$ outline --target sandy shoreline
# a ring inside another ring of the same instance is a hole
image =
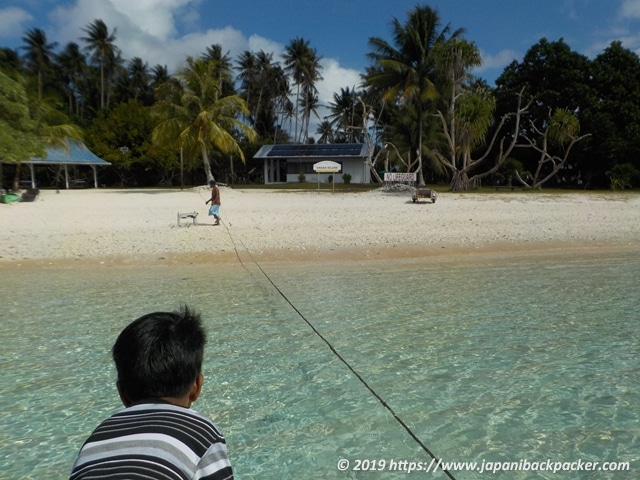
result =
[[[208,188],[202,187],[185,190],[99,190],[43,191],[35,202],[0,205],[0,266],[3,270],[24,266],[97,264],[116,265],[152,262],[198,263],[207,262],[234,262],[240,255],[276,261],[343,259],[363,260],[380,258],[413,257],[458,253],[618,248],[640,250],[640,194],[585,192],[559,194],[502,192],[494,194],[440,193],[437,203],[412,203],[409,193],[392,193],[381,190],[360,193],[302,192],[221,188],[223,225],[214,228],[207,212]],[[177,212],[198,212],[198,225],[177,226]]]

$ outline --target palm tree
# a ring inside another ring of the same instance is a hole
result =
[[[51,67],[53,59],[56,56],[53,50],[57,47],[57,42],[48,43],[45,32],[40,29],[35,28],[28,31],[22,39],[26,44],[24,48],[26,51],[25,57],[27,61],[27,65],[30,70],[37,75],[38,87],[38,99],[42,99],[44,76]]]
[[[238,77],[241,84],[241,89],[247,101],[254,128],[262,135],[269,135],[275,127],[277,119],[277,105],[283,83],[286,85],[287,80],[282,69],[278,63],[273,61],[273,54],[262,51],[255,53],[245,51],[240,57],[237,63],[239,72]]]
[[[320,135],[318,142],[320,144],[326,144],[334,142],[334,132],[332,122],[326,119],[321,122],[316,131],[317,134]]]
[[[353,143],[357,140],[362,142],[362,135],[355,133],[362,128],[362,120],[363,110],[362,105],[359,100],[362,94],[348,87],[346,88],[341,88],[340,93],[333,93],[333,101],[329,103],[331,113],[326,117],[347,142]]]
[[[252,105],[256,105],[257,102],[253,100],[253,89],[256,87],[258,75],[259,75],[256,56],[253,52],[246,50],[238,57],[236,69],[240,72],[237,77],[240,83],[240,91],[243,93],[249,107],[250,115],[255,118],[256,117],[256,113]]]
[[[75,114],[79,116],[79,104],[78,97],[80,96],[79,89],[82,78],[85,76],[87,68],[85,58],[80,51],[79,45],[70,41],[58,57],[57,63],[64,80],[66,89],[68,94],[69,108],[70,114],[74,111],[73,107],[75,103]]]
[[[142,100],[143,104],[149,99],[150,93],[150,88],[151,76],[149,72],[148,64],[138,57],[135,57],[129,61],[128,70],[129,79],[131,87],[134,92],[134,100]]]
[[[302,128],[298,133],[298,118],[297,114],[301,99],[301,89],[305,88],[304,94],[307,99],[318,91],[315,88],[316,82],[322,79],[320,72],[322,68],[320,64],[321,57],[317,55],[316,50],[311,48],[308,40],[297,37],[285,48],[283,56],[285,63],[285,71],[290,74],[293,80],[293,84],[297,86],[295,112],[296,112],[294,138],[298,143],[302,135]],[[313,103],[308,101],[304,103],[308,106],[303,110],[303,125],[305,120],[308,123],[311,111],[308,107]]]
[[[317,111],[319,105],[319,101],[316,89],[311,90],[305,86],[302,88],[301,109],[303,115],[301,128],[301,132],[304,131],[304,138],[301,137],[301,143],[308,143],[309,139],[309,126],[311,113],[315,114],[316,118],[319,118]]]
[[[114,45],[116,29],[114,29],[113,33],[109,33],[107,26],[102,20],[97,19],[84,30],[89,36],[80,38],[87,44],[86,50],[92,53],[91,59],[100,65],[100,79],[101,83],[100,92],[100,108],[105,108],[105,67],[108,68],[113,65],[120,52],[118,48]]]
[[[213,62],[215,65],[214,74],[215,72],[215,78],[221,86],[221,95],[224,96],[237,94],[233,82],[233,68],[231,58],[226,54],[223,55],[221,46],[217,44],[213,44],[207,48],[205,53],[200,57],[204,60]]]
[[[443,119],[443,128],[448,145],[449,159],[446,165],[452,172],[452,178],[450,188],[454,190],[466,190],[469,186],[468,172],[471,165],[471,150],[483,142],[486,134],[492,124],[495,101],[485,88],[470,89],[469,82],[474,79],[469,72],[470,68],[478,66],[482,63],[479,51],[475,43],[459,38],[453,38],[436,46],[437,51],[436,56],[445,77],[443,90],[448,90],[448,106],[446,118],[442,112],[438,111],[439,116]]]
[[[458,191],[469,189],[478,178],[469,179],[469,172],[475,164],[472,158],[473,149],[485,143],[487,134],[494,121],[495,99],[489,91],[482,88],[478,88],[474,90],[463,92],[456,102],[456,107],[452,114],[450,122],[450,130],[446,138],[450,141],[449,147],[454,168],[450,169],[452,173],[452,177],[449,190]]]
[[[76,125],[72,124],[64,114],[53,103],[29,96],[23,84],[23,78],[19,76],[14,80],[0,71],[0,98],[4,99],[5,108],[0,108],[0,159],[16,163],[16,167],[13,186],[16,191],[19,187],[20,169],[21,162],[33,157],[42,157],[46,155],[45,147],[49,146],[62,147],[68,147],[68,139],[81,140],[83,131]]]
[[[154,90],[159,86],[164,83],[170,81],[170,76],[168,72],[168,69],[166,65],[161,65],[157,64],[152,68],[151,73],[151,85]]]
[[[237,95],[222,96],[222,87],[218,72],[219,65],[214,61],[187,57],[187,66],[175,74],[177,82],[168,82],[161,85],[158,90],[158,101],[153,108],[160,121],[153,132],[153,143],[180,148],[185,148],[187,153],[199,152],[202,158],[204,169],[208,180],[213,179],[209,158],[210,149],[215,148],[221,153],[237,155],[244,163],[245,157],[234,135],[239,133],[251,142],[255,137],[255,131],[250,127],[238,119],[239,115],[248,113],[246,102]]]
[[[417,153],[419,181],[420,185],[424,185],[423,162],[422,158],[424,117],[428,102],[437,98],[436,79],[438,74],[434,48],[440,43],[446,41],[451,29],[449,24],[442,28],[438,12],[427,5],[416,7],[411,11],[405,24],[394,18],[392,23],[393,29],[393,45],[378,37],[369,38],[369,44],[374,51],[367,55],[374,63],[374,68],[370,69],[366,79],[367,84],[382,91],[384,100],[411,104],[415,107],[417,115],[418,141]],[[451,33],[451,39],[461,35],[462,29]]]
[[[291,122],[294,115],[295,115],[293,102],[290,101],[291,94],[289,81],[283,69],[278,65],[274,70],[273,75],[274,95],[274,112],[276,119],[277,125],[274,126],[274,143],[277,143],[278,138],[282,139],[282,143],[289,140],[289,138],[282,126],[287,119],[289,122],[289,132],[291,129]]]

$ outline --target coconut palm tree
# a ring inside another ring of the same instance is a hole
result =
[[[166,65],[162,65],[156,64],[151,70],[151,85],[154,90],[160,85],[170,80],[170,76],[168,72],[168,69]]]
[[[253,99],[254,89],[257,85],[257,80],[259,73],[256,56],[253,52],[246,50],[238,57],[236,64],[236,68],[239,72],[237,78],[240,83],[240,90],[248,104],[251,116],[255,118],[256,114],[253,106],[255,106],[257,102]]]
[[[151,76],[149,72],[148,64],[139,57],[135,57],[129,61],[127,70],[128,70],[129,79],[131,87],[134,93],[134,100],[141,100],[146,104],[146,100],[150,100],[150,90]]]
[[[301,139],[302,143],[309,143],[309,131],[310,119],[312,112],[318,120],[319,118],[317,111],[319,106],[318,92],[315,88],[311,89],[305,85],[302,90],[301,106],[303,115],[301,131],[304,131],[304,137]]]
[[[287,119],[289,122],[289,132],[291,129],[291,123],[295,114],[294,109],[294,104],[290,101],[291,93],[289,80],[281,66],[277,65],[274,69],[273,75],[274,97],[273,102],[277,125],[274,126],[274,143],[277,143],[278,138],[282,139],[281,143],[285,143],[285,139],[289,141],[288,135],[282,127]]]
[[[91,56],[92,61],[98,63],[100,68],[100,108],[105,108],[105,68],[109,74],[109,70],[116,63],[115,60],[119,55],[120,51],[114,44],[115,40],[116,29],[110,34],[107,27],[103,20],[97,19],[84,30],[89,36],[80,38],[88,45],[84,48],[93,54]]]
[[[353,143],[357,141],[362,141],[362,135],[357,133],[362,129],[362,120],[363,110],[361,102],[358,99],[362,96],[361,92],[348,88],[341,88],[340,93],[333,93],[333,101],[328,104],[331,112],[326,118],[330,120],[332,124],[343,138],[348,142]]]
[[[222,47],[218,44],[213,44],[207,48],[205,53],[200,57],[204,60],[213,62],[215,66],[215,77],[221,86],[223,96],[232,95],[236,93],[232,77],[232,72],[233,70],[231,58],[226,54],[222,54]]]
[[[200,152],[207,180],[213,179],[209,158],[210,150],[216,148],[220,153],[237,155],[244,163],[245,156],[233,134],[242,134],[248,141],[253,141],[256,135],[253,129],[238,119],[239,115],[248,113],[246,102],[237,95],[222,96],[222,87],[216,61],[188,57],[184,68],[175,74],[176,82],[166,82],[160,86],[157,93],[158,101],[152,108],[160,120],[152,135],[154,143],[177,148],[184,148],[187,154]]]
[[[60,147],[68,147],[68,139],[81,140],[82,132],[78,126],[71,123],[66,115],[62,113],[50,100],[41,100],[28,94],[24,86],[24,79],[18,75],[14,80],[0,71],[0,98],[4,99],[5,108],[0,108],[0,159],[17,164],[13,184],[14,191],[19,188],[20,168],[21,162],[33,157],[42,157],[46,155],[45,147],[49,146]]]
[[[57,60],[57,64],[65,83],[65,88],[67,91],[69,106],[69,112],[73,113],[75,104],[75,114],[79,116],[79,102],[81,81],[85,77],[87,69],[86,61],[84,56],[81,52],[78,43],[70,42],[60,54]]]
[[[323,144],[328,144],[334,142],[334,131],[333,126],[331,121],[324,119],[319,125],[316,132],[319,136],[318,142],[316,143]]]
[[[461,38],[453,38],[448,41],[441,43],[435,47],[437,60],[444,75],[443,88],[443,98],[448,107],[446,116],[439,110],[439,115],[443,120],[443,128],[447,140],[449,155],[449,160],[446,165],[452,173],[451,190],[463,190],[468,188],[468,174],[471,164],[471,150],[484,141],[487,132],[492,123],[495,101],[486,89],[482,88],[472,89],[469,83],[474,79],[469,72],[470,68],[478,66],[482,63],[479,51],[476,45]]]
[[[278,63],[273,61],[273,54],[261,50],[256,53],[245,51],[240,57],[237,63],[237,68],[240,72],[237,77],[241,85],[241,90],[248,103],[251,119],[256,130],[262,135],[269,135],[275,127],[277,119],[277,106],[283,82],[287,84],[286,76]]]
[[[302,93],[308,101],[317,91],[315,87],[316,82],[322,79],[320,72],[323,68],[320,64],[321,57],[317,55],[316,50],[309,46],[309,41],[296,36],[285,48],[285,53],[282,55],[285,62],[285,71],[290,75],[296,88],[296,98],[295,113],[296,111],[294,138],[298,143],[301,139],[302,135],[302,127],[298,133],[298,114]],[[303,126],[306,119],[307,125],[311,112],[310,107],[313,102],[306,101],[306,106],[303,111]],[[301,91],[304,87],[305,91]]]
[[[369,38],[369,44],[373,51],[367,55],[374,63],[374,68],[370,69],[366,77],[367,84],[382,91],[384,100],[412,104],[416,110],[419,136],[417,153],[419,181],[420,185],[424,185],[423,162],[422,156],[424,118],[428,104],[437,98],[436,82],[438,73],[434,47],[450,38],[454,38],[462,34],[463,30],[452,32],[449,25],[442,27],[440,17],[437,11],[426,5],[415,7],[409,14],[407,21],[403,24],[397,19],[393,18],[393,44],[379,37]]]
[[[37,77],[37,85],[38,99],[42,99],[44,79],[47,71],[51,69],[55,56],[54,49],[58,46],[57,42],[48,43],[45,32],[40,29],[35,28],[28,31],[22,39],[27,45],[22,48],[26,50],[25,58],[28,69],[34,73]]]

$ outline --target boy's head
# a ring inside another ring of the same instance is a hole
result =
[[[176,398],[183,397],[188,394],[197,380],[201,383],[201,371],[206,337],[199,315],[192,312],[185,306],[178,312],[156,312],[145,315],[132,322],[119,335],[113,347],[113,357],[118,375],[118,388],[125,403],[133,403],[144,399],[169,397]]]
[[[215,184],[216,186],[216,181],[212,179],[212,180],[209,181],[209,184],[212,188]]]

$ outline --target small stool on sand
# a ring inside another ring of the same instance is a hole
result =
[[[180,226],[181,224],[181,220],[186,219],[192,219],[194,225],[198,224],[197,223],[196,218],[197,220],[198,212],[193,211],[195,212],[179,213],[177,215],[177,225]]]

